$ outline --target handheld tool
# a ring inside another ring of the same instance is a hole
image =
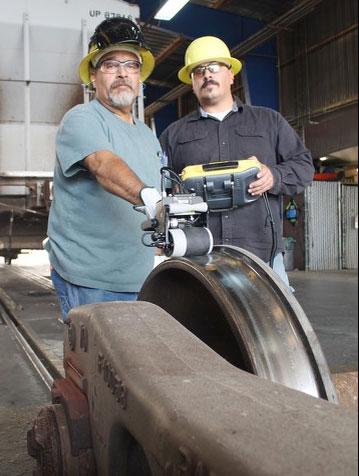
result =
[[[255,180],[261,166],[256,159],[248,159],[239,161],[217,162],[186,167],[179,176],[169,168],[164,166],[161,170],[162,178],[162,199],[157,202],[154,215],[147,213],[148,219],[141,225],[144,232],[142,240],[145,246],[161,248],[167,257],[197,256],[211,253],[213,246],[213,237],[207,225],[209,212],[216,212],[236,208],[252,202],[259,199],[248,194],[248,188],[250,183]],[[178,193],[168,195],[165,190],[165,179],[176,183],[179,189]],[[144,207],[134,207],[139,211],[145,212]]]
[[[188,166],[184,168],[181,174],[183,185],[186,189],[202,197],[208,203],[209,211],[218,211],[236,208],[252,202],[258,199],[258,196],[251,196],[248,192],[249,184],[255,180],[257,175],[260,170],[260,163],[255,159],[246,159],[244,160],[217,162]]]

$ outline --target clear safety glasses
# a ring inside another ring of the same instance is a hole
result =
[[[120,61],[114,60],[105,60],[100,63],[97,69],[106,74],[116,74],[120,73],[122,68],[129,74],[134,74],[140,72],[141,67],[141,63],[139,61],[133,60]]]
[[[207,70],[211,73],[214,74],[219,73],[224,67],[228,69],[231,69],[231,65],[230,65],[223,63],[217,62],[213,62],[206,65],[201,65],[196,67],[192,70],[191,75],[195,78],[200,78],[204,76]]]

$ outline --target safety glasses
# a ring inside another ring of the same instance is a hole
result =
[[[141,64],[139,61],[133,60],[120,61],[114,60],[105,60],[96,67],[106,74],[116,74],[120,73],[120,72],[123,67],[125,71],[130,74],[134,74],[139,72],[141,68]]]
[[[231,69],[231,65],[230,65],[223,63],[217,62],[213,62],[206,65],[201,65],[196,67],[192,70],[191,75],[195,78],[200,78],[204,76],[207,70],[211,73],[214,74],[219,73],[224,67],[228,69]]]

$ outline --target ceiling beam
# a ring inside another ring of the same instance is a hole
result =
[[[178,86],[174,88],[169,92],[162,96],[162,97],[155,101],[145,108],[145,116],[150,117],[164,107],[170,103],[183,95],[191,90],[191,86],[182,85],[178,85]]]
[[[303,1],[279,17],[234,48],[231,51],[232,56],[237,57],[242,57],[251,51],[264,43],[265,43],[282,31],[286,29],[291,25],[297,22],[314,10],[316,6],[322,2],[322,0],[303,0]],[[151,116],[163,108],[169,103],[191,90],[191,86],[179,85],[179,86],[152,103],[145,108],[145,116]]]
[[[151,77],[146,80],[146,84],[148,84],[154,86],[162,87],[164,88],[171,89],[175,88],[178,84],[173,82],[166,81],[153,79]]]
[[[282,31],[287,29],[291,25],[299,21],[313,11],[318,4],[322,2],[322,0],[304,0],[298,5],[271,22],[264,28],[260,30],[249,38],[234,48],[233,48],[231,52],[233,56],[242,56],[253,50],[255,48],[264,43],[265,43]]]
[[[183,36],[184,35],[181,35],[173,41],[163,50],[158,54],[155,59],[156,61],[156,66],[160,64],[161,63],[175,51],[182,45],[185,40]]]
[[[225,6],[229,3],[229,0],[216,0],[211,6],[211,8],[215,9],[219,9]]]

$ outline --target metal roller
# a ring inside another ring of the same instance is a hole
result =
[[[168,256],[173,257],[179,257],[197,255],[205,255],[211,253],[213,246],[213,237],[209,229],[205,227],[185,227],[182,229],[170,229],[169,232],[171,239],[172,246],[169,251]]]
[[[210,347],[232,364],[251,373],[305,393],[337,403],[335,390],[330,377],[330,373],[318,340],[303,310],[291,292],[265,263],[251,253],[239,248],[230,246],[215,246],[211,255],[186,258],[172,258],[157,266],[148,277],[139,293],[139,300],[151,302],[164,309]]]

